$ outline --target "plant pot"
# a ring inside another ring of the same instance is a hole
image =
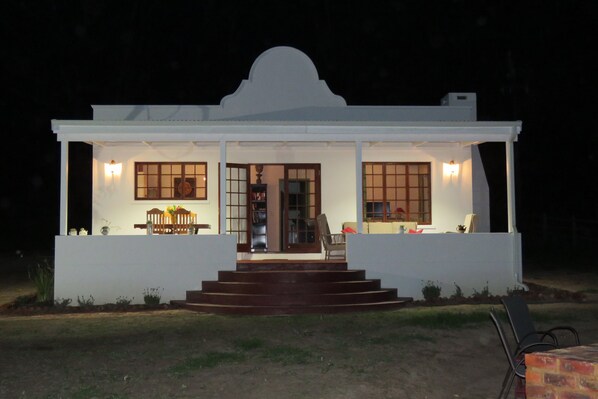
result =
[[[102,227],[101,227],[100,231],[102,235],[108,235],[110,230],[109,226],[104,226]]]

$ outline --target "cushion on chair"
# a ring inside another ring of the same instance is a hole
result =
[[[343,232],[345,228],[349,228],[353,229],[357,234],[358,229],[357,224],[357,222],[344,222],[343,225]],[[363,228],[363,234],[367,234],[368,232],[368,223],[366,222],[364,222],[362,226]]]
[[[423,229],[419,229],[415,230],[413,229],[409,229],[408,232],[410,234],[419,234],[423,233]]]

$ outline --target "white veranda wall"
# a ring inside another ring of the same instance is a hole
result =
[[[236,244],[233,236],[223,235],[203,235],[103,236],[57,236],[55,242],[55,298],[72,299],[71,305],[77,305],[77,297],[86,297],[93,296],[96,304],[114,303],[118,297],[134,298],[133,303],[143,303],[143,291],[148,288],[159,288],[162,295],[162,302],[185,299],[186,291],[201,289],[202,280],[217,280],[217,270],[236,270]]]
[[[506,294],[507,290],[520,286],[522,266],[520,257],[521,249],[521,236],[517,233],[480,233],[468,234],[449,233],[445,234],[402,234],[348,235],[347,256],[349,269],[365,269],[368,277],[381,279],[384,287],[398,287],[398,295],[402,297],[412,297],[416,299],[423,299],[422,288],[429,281],[442,288],[441,295],[445,297],[453,294],[458,284],[465,296],[471,295],[475,289],[480,292],[487,286],[492,295]]]

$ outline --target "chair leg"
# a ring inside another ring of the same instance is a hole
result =
[[[509,377],[508,384],[504,385],[504,384],[498,397],[499,399],[503,398],[507,398],[511,389],[515,377],[515,373],[510,373]]]

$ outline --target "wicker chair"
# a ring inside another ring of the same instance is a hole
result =
[[[316,217],[320,234],[321,240],[324,247],[325,253],[325,259],[331,259],[332,257],[345,258],[346,254],[346,245],[345,238],[344,234],[331,234],[328,224],[326,214],[321,214]],[[334,251],[337,254],[333,254]]]

